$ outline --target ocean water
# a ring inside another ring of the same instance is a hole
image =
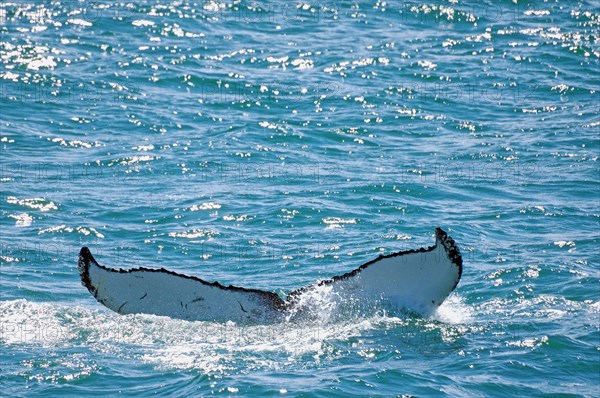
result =
[[[81,1],[8,1],[0,3],[0,260],[0,396],[295,396],[600,397],[600,3],[596,1],[361,1],[357,2]],[[305,323],[259,326],[184,321],[145,315],[118,315],[99,305],[81,284],[76,265],[79,248],[88,245],[101,264],[116,267],[162,267],[210,280],[285,293],[302,286],[353,269],[380,254],[432,245],[434,226],[445,228],[463,250],[464,272],[458,287],[434,315],[378,310],[337,313],[323,293],[318,319]]]

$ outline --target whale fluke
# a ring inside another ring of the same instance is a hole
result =
[[[194,321],[232,321],[240,323],[263,323],[281,320],[292,312],[302,308],[302,296],[321,286],[330,286],[341,296],[389,301],[417,311],[437,308],[457,285],[462,273],[462,258],[458,246],[441,228],[435,228],[436,244],[430,247],[382,255],[349,272],[291,292],[284,301],[277,293],[254,289],[248,289],[231,285],[225,286],[217,282],[208,282],[197,277],[184,275],[162,268],[136,268],[127,270],[110,268],[100,265],[86,246],[80,250],[78,267],[82,283],[101,304],[120,314],[144,313]]]

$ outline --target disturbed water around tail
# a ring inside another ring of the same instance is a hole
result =
[[[599,4],[595,1],[542,1],[322,2],[173,2],[155,0],[129,4],[110,2],[3,2],[0,6],[0,187],[0,258],[1,394],[8,396],[113,396],[117,395],[232,396],[599,396],[600,350],[600,211]],[[460,244],[465,268],[457,289],[434,315],[377,308],[339,311],[324,292],[314,298],[318,312],[310,321],[266,326],[184,321],[145,315],[118,315],[99,305],[81,284],[76,265],[79,248],[89,246],[100,264],[116,267],[162,267],[208,280],[284,293],[350,270],[380,254],[432,245],[434,226],[442,226]]]

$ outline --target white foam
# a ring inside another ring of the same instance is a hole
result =
[[[445,323],[456,324],[472,323],[474,319],[472,308],[465,304],[463,298],[452,292],[445,301],[437,309],[433,315],[433,318]]]
[[[335,320],[331,311],[334,306],[328,306],[327,302],[331,290],[323,289],[313,295],[313,299],[325,305],[325,309],[319,319],[305,322],[286,322],[270,325],[241,326],[234,323],[192,322],[150,315],[119,315],[112,312],[73,305],[60,305],[49,302],[34,302],[22,299],[0,302],[0,341],[5,345],[41,345],[47,347],[57,347],[76,344],[84,346],[93,351],[112,352],[123,358],[140,360],[154,365],[158,368],[179,369],[195,369],[208,373],[219,373],[236,368],[235,364],[241,360],[255,368],[274,369],[295,362],[305,362],[306,355],[311,355],[316,363],[332,356],[331,341],[347,341],[374,329],[391,329],[402,340],[403,327],[413,321],[405,321],[400,318],[386,315],[382,310],[366,315],[353,315]],[[429,329],[439,329],[443,335],[445,326],[426,321]],[[278,355],[263,355],[270,352]],[[465,309],[459,304],[457,308]]]

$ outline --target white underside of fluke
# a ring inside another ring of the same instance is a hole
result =
[[[284,302],[276,293],[230,286],[224,286],[216,282],[207,282],[198,278],[179,274],[163,269],[138,268],[129,270],[107,268],[98,264],[85,246],[80,253],[78,266],[83,284],[98,301],[110,309],[122,314],[141,313],[159,315],[188,320],[221,321],[232,321],[240,323],[262,323],[280,320],[309,306],[306,299],[317,290],[327,288],[337,296],[391,303],[411,310],[424,311],[437,308],[457,285],[462,273],[462,259],[459,250],[454,241],[441,228],[436,228],[436,244],[432,247],[381,256],[348,273],[291,292]]]

